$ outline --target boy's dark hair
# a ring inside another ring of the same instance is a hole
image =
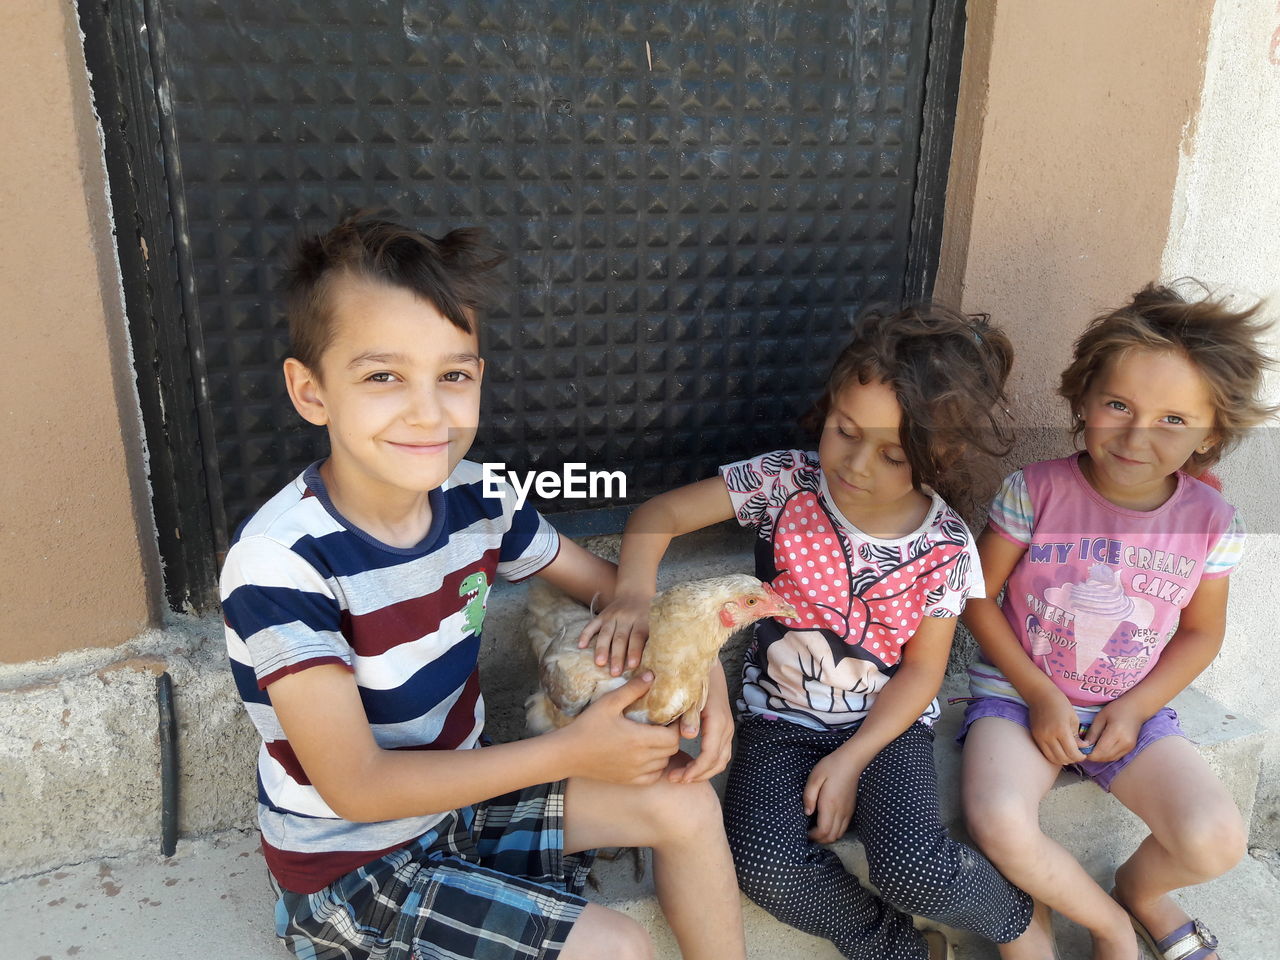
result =
[[[1215,410],[1214,431],[1219,441],[1205,453],[1194,452],[1183,469],[1195,475],[1212,466],[1247,430],[1275,413],[1278,407],[1266,405],[1258,396],[1264,371],[1274,363],[1259,347],[1269,323],[1258,318],[1263,302],[1235,311],[1213,296],[1191,302],[1171,286],[1151,283],[1135,294],[1130,303],[1093,319],[1074,345],[1072,364],[1063,372],[1058,393],[1068,401],[1073,415],[1072,437],[1078,437],[1085,423],[1076,417],[1092,382],[1108,363],[1136,349],[1169,351],[1186,358],[1201,374],[1209,388]],[[1198,281],[1185,279],[1207,293],[1209,289]]]
[[[1013,359],[1011,341],[982,314],[965,314],[942,305],[928,303],[909,306],[893,314],[877,309],[866,310],[855,322],[852,339],[837,357],[822,396],[801,421],[803,427],[820,433],[836,396],[852,382],[885,381],[893,390],[903,413],[900,437],[917,488],[927,484],[955,508],[965,511],[983,502],[998,476],[996,460],[1012,448],[1011,418],[1003,391]]]
[[[291,356],[316,373],[320,358],[333,339],[332,283],[340,278],[370,281],[407,289],[431,303],[451,324],[468,333],[476,333],[474,312],[487,303],[495,287],[493,270],[506,259],[481,228],[458,228],[437,239],[388,219],[360,212],[341,221],[326,233],[300,239],[286,269],[285,293]]]

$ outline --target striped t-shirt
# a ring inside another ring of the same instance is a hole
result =
[[[358,824],[336,816],[309,782],[280,727],[266,688],[279,677],[325,663],[341,664],[353,673],[375,741],[384,749],[465,749],[477,746],[485,716],[476,667],[487,595],[496,575],[512,581],[527,578],[555,559],[559,536],[532,506],[515,507],[516,493],[504,485],[502,497],[483,497],[480,465],[463,460],[443,486],[430,492],[431,526],[423,541],[411,548],[392,547],[359,530],[337,512],[329,498],[315,463],[241,525],[227,557],[220,581],[227,646],[238,690],[263,741],[257,762],[259,818],[268,868],[284,888],[300,893],[313,893],[346,873],[444,825],[450,813]]]

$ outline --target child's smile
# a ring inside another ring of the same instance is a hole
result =
[[[1086,393],[1080,414],[1085,424],[1084,439],[1087,455],[1081,461],[1081,469],[1098,492],[1119,506],[1143,510],[1156,509],[1174,492],[1174,475],[1197,450],[1206,450],[1213,445],[1214,407],[1206,380],[1186,358],[1174,352],[1140,349],[1123,355],[1102,369]]]
[[[404,537],[412,537],[419,527],[427,492],[440,486],[469,449],[477,430],[483,361],[479,358],[476,337],[454,326],[431,304],[406,289],[361,281],[339,281],[333,290],[334,336],[321,358],[317,376],[300,367],[287,371],[300,412],[311,422],[328,426],[332,454],[321,469],[336,507],[352,520],[384,532],[405,525]]]

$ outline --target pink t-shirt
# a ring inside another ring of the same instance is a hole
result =
[[[1202,579],[1228,576],[1238,561],[1243,534],[1235,509],[1210,487],[1180,472],[1173,496],[1155,511],[1136,511],[1115,506],[1094,490],[1080,470],[1078,454],[1066,458],[1033,464],[1007,478],[992,508],[990,526],[996,533],[1027,549],[1009,577],[1001,607],[1024,649],[1075,705],[1101,705],[1123,694],[1148,674],[1176,629],[1178,618]],[[992,666],[980,660],[969,671],[973,695],[1019,699],[1013,686]]]

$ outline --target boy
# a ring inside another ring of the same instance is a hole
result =
[[[328,430],[331,450],[242,525],[221,576],[227,643],[239,691],[264,741],[257,763],[263,850],[279,895],[276,930],[295,954],[305,958],[516,957],[580,960],[653,956],[647,934],[633,920],[578,896],[595,846],[653,846],[657,894],[686,958],[743,957],[740,906],[717,800],[706,780],[723,764],[718,749],[681,771],[672,763],[680,733],[627,721],[621,712],[645,693],[652,678],[638,677],[592,706],[567,728],[529,740],[479,749],[484,710],[476,670],[486,595],[495,573],[514,580],[537,574],[584,602],[612,598],[616,569],[560,536],[532,508],[481,496],[481,467],[463,460],[478,426],[481,375],[475,319],[489,272],[499,262],[475,230],[457,230],[438,241],[381,219],[355,218],[301,244],[289,274],[288,308],[292,354],[283,364],[287,390],[301,417]],[[728,736],[728,706],[721,686],[705,735]]]

